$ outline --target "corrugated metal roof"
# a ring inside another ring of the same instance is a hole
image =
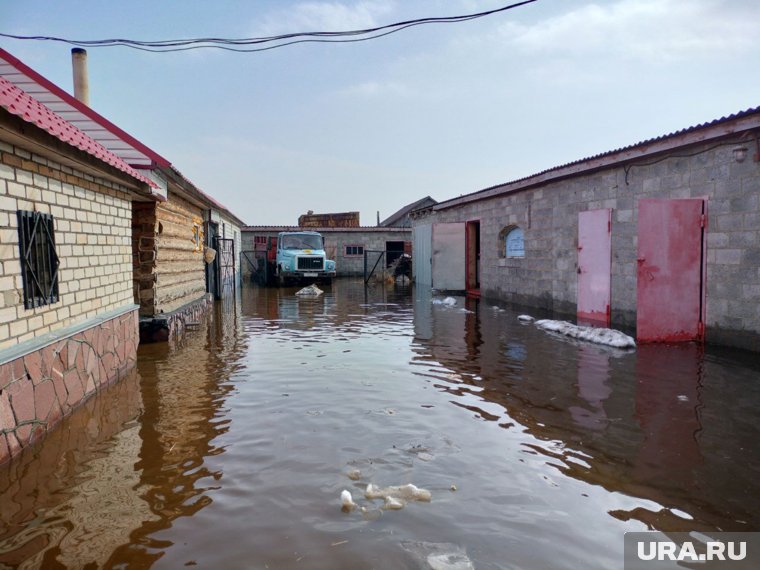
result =
[[[156,187],[155,183],[138,172],[119,157],[104,147],[85,133],[55,113],[46,106],[0,75],[0,105],[9,112],[42,129],[63,142],[71,146],[79,149],[91,155],[151,187]]]
[[[666,152],[685,145],[697,144],[738,133],[739,129],[728,128],[732,122],[738,122],[756,115],[758,119],[751,124],[742,124],[741,130],[760,128],[760,106],[758,106],[723,117],[626,146],[550,168],[522,178],[499,184],[468,194],[442,201],[433,207],[434,210],[445,209],[452,206],[517,191],[533,184],[546,182],[571,175],[576,175],[620,163],[633,162],[646,156]],[[700,136],[702,131],[717,130],[709,136]],[[723,125],[727,128],[715,130]]]

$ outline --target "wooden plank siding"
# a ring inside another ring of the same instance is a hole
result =
[[[202,229],[202,210],[170,191],[169,200],[157,206],[157,223],[154,309],[156,314],[172,312],[184,305],[200,298],[205,294],[205,277],[202,247],[198,249],[194,240],[193,229],[195,224],[199,224]]]

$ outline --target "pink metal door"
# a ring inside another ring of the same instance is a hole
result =
[[[598,209],[579,213],[577,304],[577,317],[579,324],[586,324],[609,326],[610,321],[611,275],[611,209]]]
[[[638,224],[637,291],[637,341],[642,342],[670,342],[699,340],[703,338],[704,294],[704,245],[703,234],[706,214],[705,201],[701,199],[668,200],[664,199],[643,199],[639,201]]]

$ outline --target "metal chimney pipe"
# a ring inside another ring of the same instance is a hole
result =
[[[72,64],[74,91],[75,98],[89,107],[89,85],[87,63],[87,53],[85,49],[79,48],[74,48],[71,50],[72,60]]]

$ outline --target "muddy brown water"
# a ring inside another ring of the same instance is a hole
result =
[[[624,531],[650,530],[760,531],[760,368],[756,355],[684,346],[645,346],[626,352],[561,338],[517,321],[518,312],[490,302],[459,299],[455,307],[432,305],[429,292],[391,286],[364,290],[361,281],[338,280],[315,300],[294,297],[295,289],[244,288],[238,297],[217,304],[214,316],[179,347],[141,346],[136,372],[88,402],[42,442],[0,470],[0,568],[124,568],[383,569],[440,568],[455,553],[461,568],[502,569],[621,568]],[[382,500],[366,500],[362,494],[368,483],[384,486],[412,483],[433,493],[431,502],[410,502],[402,510],[382,510]],[[365,511],[341,512],[340,493],[347,489]]]

